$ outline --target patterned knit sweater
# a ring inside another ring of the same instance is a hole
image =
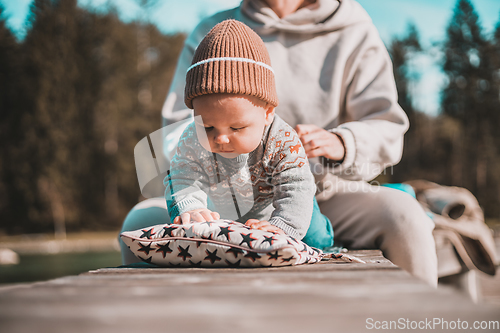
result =
[[[298,239],[302,239],[308,230],[313,210],[313,199],[316,188],[304,149],[295,131],[276,114],[273,123],[265,128],[260,146],[248,154],[243,154],[231,159],[210,152],[204,149],[198,140],[194,123],[189,124],[180,138],[176,153],[171,163],[170,174],[165,179],[167,207],[172,220],[183,213],[195,209],[206,208],[219,213],[221,217],[245,223],[249,219],[266,220]]]

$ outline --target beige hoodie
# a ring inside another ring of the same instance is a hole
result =
[[[330,169],[332,173],[346,179],[355,180],[371,180],[388,166],[396,164],[401,159],[403,136],[408,127],[408,120],[404,112],[397,103],[397,94],[392,71],[392,64],[386,49],[368,15],[358,3],[352,0],[319,0],[315,3],[281,19],[260,0],[244,0],[239,7],[219,13],[202,21],[187,39],[179,60],[174,79],[162,111],[165,125],[184,119],[193,113],[184,105],[183,96],[186,70],[190,65],[195,48],[212,27],[225,19],[232,18],[242,21],[256,31],[263,39],[271,57],[272,66],[275,72],[279,103],[276,112],[293,127],[298,124],[314,124],[336,133],[342,137],[346,150],[346,156],[342,164]]]

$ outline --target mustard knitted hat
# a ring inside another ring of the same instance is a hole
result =
[[[185,103],[189,109],[193,109],[192,100],[196,97],[209,94],[224,93],[244,94],[254,96],[276,107],[278,103],[273,69],[272,69],[269,55],[262,39],[248,26],[238,21],[230,19],[217,24],[204,38],[199,45],[194,54],[192,64],[187,70],[185,92]]]

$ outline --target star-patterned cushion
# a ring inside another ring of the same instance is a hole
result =
[[[323,251],[308,246],[303,242],[292,237],[250,228],[241,223],[228,220],[219,220],[212,222],[194,223],[186,225],[164,224],[122,233],[120,237],[135,255],[143,261],[164,267],[260,267],[285,266],[319,262],[323,256]]]

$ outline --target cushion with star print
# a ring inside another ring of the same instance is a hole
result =
[[[137,257],[143,261],[164,267],[257,267],[286,266],[319,262],[323,256],[323,251],[311,247],[293,237],[250,228],[241,223],[228,220],[218,220],[212,222],[194,223],[185,225],[163,224],[133,231],[123,232],[120,236],[123,241]]]

